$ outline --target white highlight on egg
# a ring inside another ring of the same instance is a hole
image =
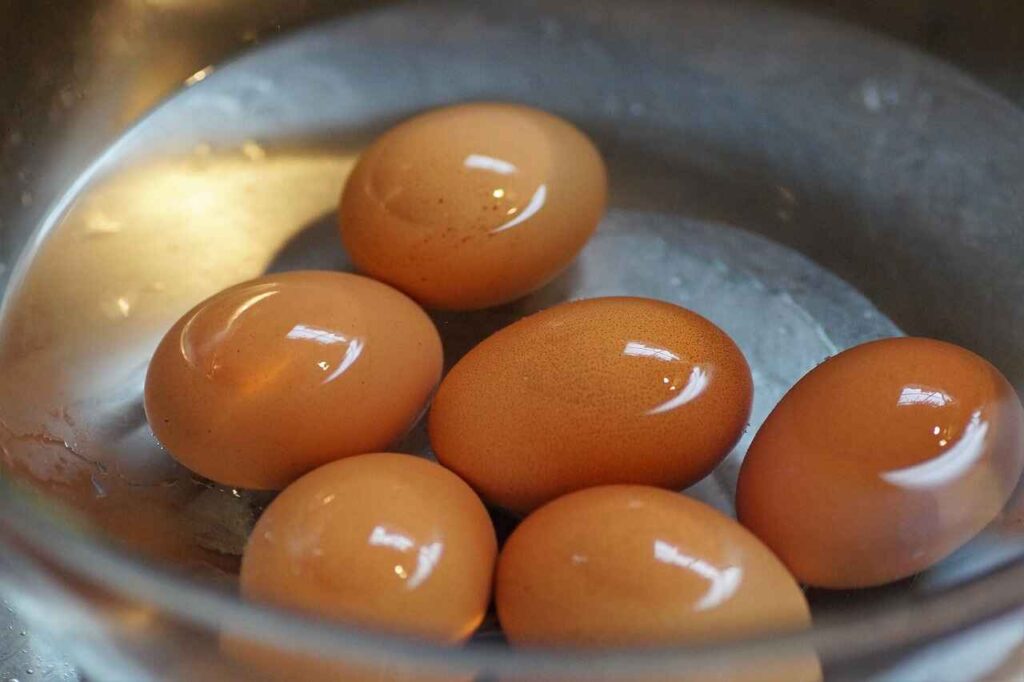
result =
[[[511,220],[491,230],[491,233],[498,233],[513,227],[529,219],[541,209],[546,201],[547,188],[545,184],[539,186],[522,212]]]
[[[415,589],[429,577],[440,560],[443,553],[443,545],[439,542],[434,542],[419,549],[416,569],[406,584],[407,589]]]
[[[723,603],[735,594],[742,580],[743,571],[739,567],[731,566],[721,569],[704,560],[690,556],[682,552],[675,546],[663,540],[655,540],[653,545],[655,559],[664,563],[689,570],[711,583],[707,591],[695,607],[698,612],[715,608]]]
[[[367,542],[372,546],[381,546],[390,547],[403,552],[407,551],[415,545],[415,541],[402,533],[388,531],[384,526],[378,525],[373,528]]]
[[[668,362],[682,360],[679,356],[669,350],[649,345],[639,341],[628,341],[623,350],[624,355],[636,357],[648,357],[657,359]]]
[[[409,575],[402,565],[395,565],[394,569],[396,574],[406,581],[406,589],[415,589],[428,579],[438,564],[443,554],[444,548],[442,542],[436,541],[418,548],[416,569]],[[367,542],[372,546],[388,547],[404,553],[416,547],[416,541],[403,533],[390,531],[382,525],[378,525],[373,528]]]
[[[324,384],[329,383],[343,374],[360,356],[366,343],[360,338],[351,339],[341,334],[318,328],[297,324],[289,331],[285,338],[296,340],[308,340],[324,345],[332,345],[342,343],[348,344],[345,354],[341,362],[335,370],[320,383]],[[329,366],[324,360],[317,364],[325,372]]]
[[[487,170],[504,175],[510,175],[515,173],[519,170],[515,165],[509,162],[489,156],[478,154],[470,154],[464,160],[463,165],[468,168]]]
[[[968,471],[985,452],[985,440],[989,427],[988,422],[982,421],[980,411],[975,411],[961,438],[941,456],[916,465],[882,473],[881,478],[889,483],[905,488],[917,489],[937,487],[954,481]]]
[[[897,406],[922,405],[926,405],[936,407],[943,407],[955,401],[950,395],[938,389],[916,385],[904,386],[897,401]]]
[[[347,337],[330,331],[301,324],[297,324],[287,333],[286,338],[294,340],[310,340],[325,345],[348,342]]]
[[[647,415],[655,415],[673,410],[692,401],[702,394],[710,383],[710,370],[698,365],[693,367],[689,376],[687,383],[681,391],[665,402],[647,411]]]

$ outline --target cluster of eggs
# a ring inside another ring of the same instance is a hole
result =
[[[962,545],[998,514],[1024,467],[1024,411],[1010,383],[986,360],[946,342],[912,338],[885,339],[852,348],[820,364],[791,389],[757,433],[739,473],[737,521],[676,492],[704,478],[734,448],[750,417],[753,385],[746,359],[730,337],[706,318],[667,302],[626,296],[559,304],[500,330],[465,355],[442,380],[443,356],[438,331],[419,305],[452,310],[483,308],[513,300],[547,283],[570,263],[604,214],[607,179],[600,155],[586,136],[561,118],[523,106],[475,103],[426,112],[388,131],[366,150],[346,184],[339,209],[342,240],[354,264],[371,278],[332,271],[274,274],[232,287],[197,305],[168,332],[151,360],[144,401],[153,433],[175,458],[197,473],[228,486],[279,491],[250,536],[240,574],[244,596],[446,644],[465,641],[483,621],[493,596],[504,634],[512,645],[626,645],[696,641],[810,624],[810,613],[799,583],[830,589],[878,585],[922,571]],[[427,429],[438,462],[386,451],[423,415],[433,395]],[[485,503],[525,517],[500,550]]]

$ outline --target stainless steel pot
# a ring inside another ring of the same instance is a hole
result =
[[[670,272],[693,272],[715,258],[744,275],[721,287],[755,276],[788,295],[835,347],[899,330],[949,339],[983,353],[1024,389],[1024,230],[1024,116],[1015,106],[957,70],[876,35],[769,5],[743,2],[555,2],[435,4],[116,0],[63,4],[57,13],[26,4],[5,6],[5,60],[0,202],[0,286],[7,289],[0,334],[5,480],[0,481],[0,573],[5,593],[35,626],[49,630],[96,679],[219,679],[238,673],[215,644],[223,628],[282,646],[369,663],[387,660],[451,679],[463,673],[538,679],[632,679],[705,667],[760,665],[811,645],[824,662],[830,679],[1000,679],[1019,672],[1020,610],[1024,600],[1024,540],[1017,506],[953,561],[919,580],[876,591],[813,596],[820,616],[814,631],[700,648],[580,656],[568,651],[525,656],[484,640],[455,653],[242,604],[230,589],[231,563],[243,530],[208,521],[228,508],[242,527],[261,499],[181,484],[139,536],[129,532],[148,498],[126,493],[110,482],[111,462],[149,485],[179,477],[156,459],[137,405],[137,372],[154,337],[179,310],[211,290],[269,267],[345,265],[322,254],[331,229],[324,218],[359,144],[395,118],[434,103],[485,96],[533,102],[569,115],[595,135],[612,165],[614,213],[603,232],[624,239],[640,260],[655,241],[671,255],[634,277],[587,279],[587,269],[532,301],[470,325],[476,334],[561,297],[619,286],[661,296],[697,296],[695,305],[718,305],[668,281]],[[86,493],[39,469],[49,458],[93,460],[101,450],[112,459],[92,473]],[[202,523],[171,552],[150,542],[158,524],[180,513]],[[167,256],[168,234],[195,218],[192,252]],[[50,511],[54,498],[86,515],[92,526]],[[246,183],[260,182],[265,203],[252,210]],[[810,335],[792,373],[820,352]],[[742,316],[716,312],[743,337]],[[993,82],[1010,91],[1015,83],[998,69]],[[906,33],[920,24],[903,18],[893,30]],[[931,24],[952,6],[935,4]],[[148,116],[148,108],[166,95],[174,97]],[[10,483],[33,480],[35,494]],[[209,215],[228,214],[213,231]],[[788,374],[767,390],[785,389]]]

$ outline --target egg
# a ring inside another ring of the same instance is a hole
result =
[[[361,271],[401,289],[428,307],[461,310],[489,307],[519,298],[544,285],[570,264],[595,229],[606,207],[607,181],[603,160],[592,142],[572,124],[556,116],[527,106],[496,103],[473,103],[440,108],[415,116],[384,133],[361,155],[343,190],[339,212],[341,236],[351,259]]]
[[[891,338],[859,345],[834,356],[808,373],[787,393],[756,434],[740,471],[737,495],[738,518],[775,551],[801,582],[825,588],[860,588],[891,582],[922,571],[963,545],[995,517],[1012,492],[1024,466],[1024,413],[1015,391],[997,369],[977,355],[953,344],[922,338]]]
[[[223,680],[238,680],[248,682],[476,682],[476,676],[469,674],[432,672],[420,665],[395,663],[391,661],[375,664],[361,661],[357,656],[345,655],[344,651],[333,651],[331,656],[316,656],[277,646],[271,646],[236,635],[221,637],[221,650],[235,663],[233,676],[225,675],[223,669],[218,669],[219,676],[210,678],[209,682],[219,682]],[[187,677],[191,681],[196,678]]]
[[[591,488],[561,497],[531,514],[509,537],[499,557],[495,587],[497,612],[507,638],[513,646],[619,647],[702,643],[777,630],[793,631],[810,626],[810,612],[801,589],[779,560],[745,528],[705,504],[670,491],[643,486],[615,485]],[[786,675],[756,677],[794,682],[820,679],[817,659],[806,654],[798,660],[786,662]]]
[[[349,625],[451,645],[466,639],[482,621],[489,602],[497,545],[488,514],[472,490],[453,473],[425,459],[394,453],[370,453],[330,463],[309,473],[285,489],[265,511],[250,536],[243,556],[240,585],[244,598],[344,621]],[[332,682],[470,682],[472,675],[445,674],[393,661],[371,663],[336,651],[328,658],[264,643],[227,630],[220,637],[223,651],[247,670],[269,680],[328,680]]]
[[[437,330],[424,312],[409,298],[384,284],[353,274],[308,271],[274,274],[231,287],[207,299],[185,314],[162,339],[150,363],[145,386],[145,410],[154,435],[174,458],[193,471],[224,485],[255,489],[279,489],[315,467],[338,458],[384,449],[405,433],[421,414],[442,373],[442,349]]]
[[[341,620],[367,629],[405,635],[443,644],[457,644],[470,636],[484,618],[489,603],[497,546],[494,530],[484,506],[469,486],[445,468],[419,457],[390,453],[373,453],[340,460],[318,468],[291,484],[272,502],[256,524],[244,552],[239,580],[243,597]]]
[[[741,351],[725,332],[698,314],[670,303],[643,298],[609,297],[565,303],[518,321],[484,340],[456,364],[441,384],[429,416],[429,438],[439,460],[469,482],[488,502],[523,514],[564,493],[600,484],[633,483],[681,489],[706,476],[735,445],[749,417],[752,397],[752,376]]]

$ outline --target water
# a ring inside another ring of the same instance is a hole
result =
[[[192,555],[196,564],[232,573],[248,531],[266,497],[198,483],[162,451],[150,435],[140,404],[146,361],[166,328],[186,309],[213,291],[268,270],[350,267],[338,241],[333,213],[337,196],[359,144],[334,153],[289,150],[247,141],[228,145],[209,139],[180,157],[155,154],[142,160],[107,158],[103,174],[85,185],[66,213],[55,217],[49,235],[24,273],[18,291],[9,299],[0,333],[0,354],[19,389],[2,396],[4,447],[24,474],[59,493],[116,535],[145,538],[138,548],[158,557]],[[515,304],[477,313],[435,315],[450,365],[485,336],[526,314],[568,299],[620,294],[641,295],[675,302],[704,314],[726,330],[745,352],[756,380],[752,424],[735,452],[691,493],[729,513],[739,462],[756,428],[789,385],[839,348],[899,330],[848,285],[791,250],[724,222],[663,210],[641,210],[627,193],[626,201],[616,202],[574,266],[546,288]],[[637,160],[620,152],[611,169],[627,190],[638,180],[628,174]],[[429,446],[421,425],[402,445],[406,450],[429,454]],[[799,204],[790,190],[773,190],[779,204],[794,211]],[[142,508],[161,512],[124,514]]]
[[[544,289],[516,304],[471,314],[435,314],[449,365],[486,335],[530,312],[573,298],[618,294],[649,296],[679,303],[708,316],[734,337],[750,361],[755,381],[754,413],[744,438],[719,469],[689,492],[730,514],[737,469],[756,427],[786,389],[810,368],[843,347],[900,332],[868,299],[823,267],[788,247],[816,230],[842,230],[860,217],[838,191],[865,183],[858,170],[837,162],[832,137],[810,135],[779,102],[756,98],[721,74],[736,66],[718,63],[713,49],[701,54],[706,72],[670,61],[665,44],[650,45],[650,54],[601,36],[577,36],[579,24],[559,16],[537,23],[500,8],[471,10],[457,23],[441,12],[415,6],[346,23],[328,24],[260,49],[233,63],[198,71],[175,97],[143,121],[86,173],[44,223],[45,239],[17,266],[0,320],[0,451],[9,470],[62,499],[144,555],[177,563],[197,576],[219,579],[235,574],[244,537],[269,496],[215,486],[184,471],[153,441],[140,403],[147,360],[164,330],[191,305],[223,287],[270,270],[349,267],[333,225],[336,200],[359,151],[373,135],[410,113],[436,104],[491,97],[529,103],[560,113],[591,133],[608,161],[612,181],[611,210],[573,268]],[[861,115],[878,116],[911,97],[892,95],[882,81],[855,81],[846,95]],[[429,444],[421,426],[402,443],[403,450],[429,455]],[[753,62],[738,71],[744,78],[755,72]],[[956,580],[984,570],[985,560]]]

